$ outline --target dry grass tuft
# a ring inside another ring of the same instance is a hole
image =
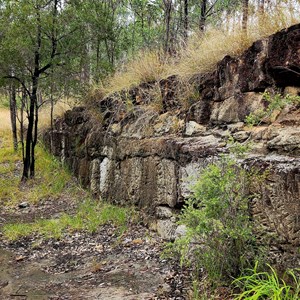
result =
[[[237,28],[232,32],[227,32],[223,30],[212,28],[204,35],[195,34],[190,40],[186,49],[182,49],[180,57],[181,58],[178,64],[171,66],[169,73],[172,72],[179,75],[182,79],[189,79],[195,74],[208,72],[214,69],[217,63],[226,55],[235,56],[241,55],[245,50],[251,46],[253,42],[268,36],[282,29],[290,26],[299,22],[299,16],[298,18],[292,15],[288,15],[278,10],[271,14],[261,15],[255,15],[251,17],[247,35],[241,28]]]
[[[10,117],[10,113],[8,109],[4,108],[0,108],[0,130],[1,132],[10,130],[11,128]]]
[[[158,81],[171,75],[178,75],[183,84],[187,85],[190,78],[196,74],[212,71],[220,60],[226,55],[237,56],[247,49],[254,41],[268,36],[282,29],[297,23],[300,21],[298,14],[290,8],[283,8],[281,7],[263,15],[253,15],[249,17],[248,35],[243,32],[240,25],[233,25],[231,30],[225,29],[210,28],[204,35],[196,34],[190,38],[187,46],[179,52],[179,58],[174,59],[164,58],[163,53],[147,52],[141,52],[135,59],[130,61],[111,77],[106,80],[101,86],[97,86],[93,88],[91,100],[98,99],[113,93],[123,90],[127,90],[144,82]]]
[[[58,101],[54,106],[53,117],[56,118],[60,117],[68,110],[73,108],[76,104],[74,99],[65,98],[63,99]],[[51,109],[50,105],[51,104],[42,106],[39,112],[39,128],[46,128],[50,126],[51,122]]]
[[[167,75],[167,62],[163,59],[163,55],[158,52],[146,52],[142,51],[144,52],[139,53],[135,59],[130,61],[104,83],[103,87],[96,88],[95,91],[99,89],[98,93],[102,93],[106,95],[136,86],[143,82],[150,82],[157,81],[163,78]]]

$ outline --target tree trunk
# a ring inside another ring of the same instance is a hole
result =
[[[243,8],[242,25],[242,29],[246,35],[247,32],[248,21],[249,5],[249,0],[243,0]]]
[[[185,42],[187,42],[188,34],[188,0],[184,0],[184,38]]]
[[[204,32],[205,30],[206,22],[207,6],[207,0],[202,0],[201,4],[200,19],[199,26],[200,32]]]
[[[23,165],[25,160],[24,137],[24,111],[26,99],[26,92],[23,88],[22,95],[21,103],[20,120],[20,138],[22,149],[22,157]]]
[[[169,53],[171,52],[170,39],[170,32],[171,16],[172,4],[172,0],[164,0],[165,10],[165,53]]]
[[[34,123],[33,134],[33,138],[31,146],[31,157],[30,172],[30,176],[32,179],[35,175],[35,147],[37,143],[38,131],[38,111],[39,107],[37,101],[35,102],[34,117]]]
[[[12,129],[13,143],[14,151],[17,151],[18,147],[17,127],[16,118],[17,120],[17,113],[16,94],[16,89],[14,84],[12,84],[10,88],[9,98],[10,100],[10,113],[11,125]]]
[[[31,167],[31,161],[32,157],[34,158],[31,153],[33,138],[34,117],[35,109],[35,104],[37,100],[36,97],[36,93],[30,96],[30,104],[28,118],[28,125],[26,137],[25,152],[24,164],[23,169],[22,181],[26,181],[29,177],[29,171]]]

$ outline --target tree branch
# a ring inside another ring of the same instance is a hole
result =
[[[11,75],[9,76],[5,76],[2,78],[7,79],[13,79],[19,82],[22,86],[30,98],[31,94],[29,90],[26,86],[24,82],[19,78],[15,76],[11,76]]]

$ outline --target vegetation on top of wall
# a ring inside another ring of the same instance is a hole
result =
[[[91,95],[97,95],[103,97],[113,93],[132,88],[144,82],[158,81],[172,75],[177,75],[183,84],[187,84],[192,77],[196,74],[208,72],[213,70],[218,62],[226,55],[237,56],[250,47],[252,43],[259,39],[266,37],[282,29],[290,26],[299,22],[299,18],[290,12],[278,9],[264,15],[258,14],[252,16],[253,22],[248,25],[247,34],[239,25],[234,25],[232,30],[220,27],[211,27],[205,32],[200,32],[196,33],[190,37],[186,45],[177,51],[176,55],[168,57],[162,51],[158,52],[144,51],[140,52],[136,57],[120,67],[118,71],[99,85],[95,85],[92,90]]]

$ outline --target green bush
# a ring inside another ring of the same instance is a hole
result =
[[[233,281],[233,285],[242,290],[241,293],[236,295],[235,300],[243,300],[241,299],[250,300],[268,299],[277,300],[295,300],[300,299],[300,282],[299,278],[293,270],[288,270],[282,277],[287,279],[285,280],[279,277],[274,269],[268,264],[269,272],[264,271],[260,272],[258,270],[258,263],[256,263],[254,268],[247,270],[248,274],[238,278]],[[288,284],[288,279],[292,284]]]
[[[272,113],[277,110],[281,110],[288,105],[299,105],[300,103],[300,96],[287,95],[283,97],[282,95],[278,93],[274,95],[269,94],[271,93],[266,92],[264,93],[263,94],[263,99],[268,103],[267,108],[263,109],[259,109],[254,112],[250,113],[245,119],[245,123],[250,126],[259,125],[266,119],[270,117],[271,117]]]
[[[179,223],[187,225],[187,234],[183,237],[175,241],[172,249],[180,253],[181,263],[192,263],[196,270],[204,269],[210,282],[217,285],[220,283],[229,282],[241,273],[243,269],[249,267],[260,251],[256,246],[255,239],[252,233],[252,225],[249,214],[249,186],[250,182],[259,177],[254,171],[245,168],[238,163],[237,157],[241,154],[238,150],[243,147],[235,147],[235,154],[224,155],[214,162],[208,165],[203,171],[193,188],[193,195],[188,201],[183,210]]]

